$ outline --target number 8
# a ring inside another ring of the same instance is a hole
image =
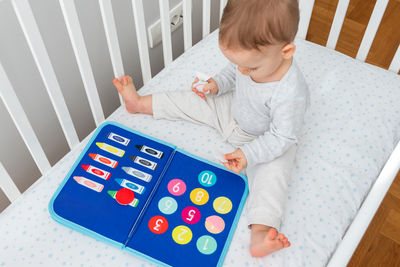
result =
[[[205,194],[201,191],[200,190],[197,194],[196,199],[195,197],[196,202],[200,202],[202,198],[204,195]]]

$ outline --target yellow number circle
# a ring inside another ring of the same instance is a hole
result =
[[[175,227],[172,233],[173,240],[177,243],[180,244],[186,244],[190,242],[192,238],[192,232],[188,227],[181,225],[176,227]]]
[[[207,191],[201,188],[197,188],[193,190],[192,191],[190,194],[190,198],[193,203],[197,205],[203,205],[207,203],[209,199],[209,195]]]
[[[219,197],[215,199],[213,203],[213,208],[214,206],[215,211],[221,214],[225,214],[230,212],[232,209],[232,202],[226,197]]]

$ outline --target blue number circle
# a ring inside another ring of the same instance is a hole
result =
[[[206,171],[201,172],[198,177],[199,183],[204,186],[206,187],[210,187],[214,185],[217,181],[217,178],[215,174],[211,171],[206,170]]]

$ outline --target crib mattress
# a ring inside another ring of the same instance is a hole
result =
[[[303,40],[297,40],[296,59],[309,85],[311,96],[311,105],[306,115],[286,204],[286,212],[281,231],[287,235],[292,246],[264,258],[252,258],[248,251],[250,236],[247,226],[245,206],[223,266],[325,266],[357,212],[362,202],[400,137],[400,76],[352,59],[336,52]],[[89,135],[81,144],[71,151],[0,215],[0,266],[152,266],[147,261],[60,225],[51,219],[48,209],[48,204],[51,197],[89,140]],[[233,148],[224,142],[214,129],[182,121],[154,120],[151,116],[128,114],[121,106],[106,120],[114,121],[141,132],[173,144],[195,155],[217,162],[213,155],[214,148],[229,152]],[[172,90],[189,90],[196,70],[212,74],[216,73],[228,62],[217,48],[218,33],[214,32],[177,59],[140,90],[141,94]]]

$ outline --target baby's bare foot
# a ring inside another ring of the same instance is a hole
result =
[[[128,76],[123,76],[120,81],[116,78],[113,79],[113,83],[124,100],[126,107],[127,111],[130,113],[136,113],[140,112],[140,108],[141,108],[140,104],[141,96],[139,96],[133,83],[132,77]]]
[[[251,234],[251,239],[250,252],[253,257],[262,257],[270,254],[283,248],[289,247],[290,243],[284,234],[278,233],[276,229],[262,225],[252,225]]]

